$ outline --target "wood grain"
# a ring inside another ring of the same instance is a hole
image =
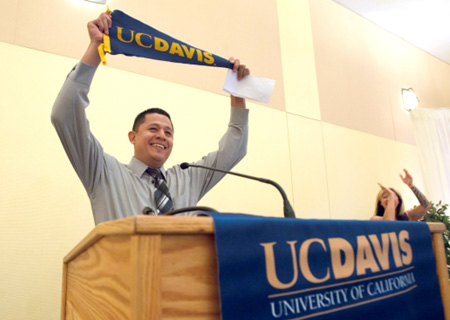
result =
[[[67,273],[66,307],[71,306],[66,312],[66,319],[75,319],[80,316],[83,319],[130,319],[131,292],[130,285],[131,283],[130,278],[134,273],[131,269],[129,243],[130,236],[112,236],[102,238],[87,250],[71,261],[68,266]]]
[[[442,301],[444,308],[445,319],[450,320],[450,288],[449,275],[447,265],[447,261],[445,253],[445,249],[443,239],[443,234],[437,232],[432,234],[432,244],[435,257],[436,261],[436,267],[440,289]]]
[[[215,244],[213,235],[170,235],[163,237],[162,252],[162,307],[163,319],[220,319],[220,308],[217,263],[215,249]]]
[[[131,307],[131,319],[141,320],[148,319],[161,319],[161,239],[161,235],[135,235],[131,237],[131,264],[134,271],[132,280],[131,293],[132,300]]]

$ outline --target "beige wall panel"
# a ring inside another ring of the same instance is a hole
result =
[[[0,298],[1,302],[0,319],[59,319],[62,264],[62,258],[93,226],[93,219],[89,213],[90,207],[86,194],[64,154],[62,147],[50,122],[50,110],[60,86],[73,64],[73,61],[12,45],[0,43],[0,67],[2,74],[0,81],[0,142],[1,149],[0,164],[0,250],[3,259],[0,265]]]
[[[89,43],[89,38],[87,30],[87,23],[92,20],[98,17],[102,12],[106,11],[106,6],[89,3],[84,0],[63,0],[59,1],[49,0],[41,0],[37,1],[29,0],[21,0],[18,5],[15,38],[14,43],[22,46],[77,59],[80,59],[86,48]],[[112,0],[110,9],[119,8],[126,12],[140,12],[145,11],[146,3],[144,0],[135,0],[131,1],[121,0]]]
[[[432,95],[421,96],[419,92],[420,107],[431,108],[450,107],[450,92],[449,88],[450,78],[450,65],[446,63],[429,56],[428,59],[428,65],[430,69],[430,72],[433,76],[427,79],[430,87],[434,90]]]
[[[0,0],[0,7],[2,8],[0,11],[0,41],[10,43],[14,42],[16,22],[17,18],[17,11],[19,0]]]
[[[86,7],[78,5],[70,0],[55,1],[53,0],[40,0],[38,1],[26,0],[19,1],[16,25],[14,44],[38,50],[74,58],[80,58],[89,43],[89,38],[87,32],[87,22],[98,16],[104,9],[98,5]]]
[[[414,178],[414,184],[423,190],[422,176],[416,148],[411,145],[386,139],[323,122],[323,134],[331,217],[335,219],[369,219],[373,213],[375,198],[379,188],[378,183],[382,183],[384,186],[398,189],[403,196],[407,210],[418,204],[409,188],[404,185],[399,176],[405,167]]]
[[[292,195],[292,186],[289,154],[288,133],[286,127],[286,113],[257,105],[250,104],[249,138],[248,151],[246,157],[232,170],[236,172],[273,180],[283,188],[292,206],[294,206]],[[281,195],[276,188],[269,184],[234,176],[227,176],[216,187],[201,200],[200,204],[212,207],[220,212],[233,212],[278,217],[283,217],[283,203]]]
[[[404,110],[402,103],[401,88],[408,88],[413,84],[410,82],[419,82],[413,87],[418,88],[424,88],[424,91],[428,91],[426,82],[414,74],[430,75],[427,67],[428,55],[393,35],[388,33],[374,24],[368,23],[365,30],[365,36],[364,43],[367,48],[369,58],[367,65],[373,64],[376,70],[367,73],[367,79],[363,82],[361,82],[363,86],[367,83],[370,90],[375,93],[378,99],[383,98],[383,103],[377,106],[369,107],[367,112],[373,112],[368,119],[375,119],[375,124],[378,130],[383,129],[382,124],[386,126],[386,130],[393,129],[393,136],[388,138],[410,144],[415,145],[412,125],[408,112]],[[379,136],[386,137],[373,130],[363,130],[359,128],[361,131],[375,134]],[[386,112],[381,120],[379,110]],[[374,79],[371,75],[378,74],[380,78]],[[351,86],[358,89],[358,84],[355,83]],[[370,100],[369,96],[361,98]],[[364,104],[360,104],[365,112]],[[365,66],[359,67],[364,70]],[[355,75],[355,80],[359,77]],[[358,73],[355,69],[354,74]]]
[[[429,55],[347,9],[331,1],[319,0],[310,2],[312,26],[322,120],[334,124],[406,143],[414,144],[413,134],[408,115],[402,111],[400,91],[402,87],[413,87],[422,101],[434,101],[434,96],[448,96],[448,90],[433,84],[434,79],[446,80],[450,71],[447,65],[438,62]]]
[[[390,108],[388,92],[381,61],[373,58],[377,55],[371,52],[365,42],[365,32],[368,22],[347,9],[330,1],[310,1],[312,26],[313,31],[319,93],[319,97],[321,105],[322,120],[354,129],[379,135],[391,139],[395,138]]]
[[[400,40],[396,37],[392,35],[391,37],[385,36],[384,39],[386,49],[384,60],[386,61],[385,72],[389,75],[388,79],[391,90],[395,88],[396,92],[391,96],[397,100],[393,104],[398,105],[402,110],[401,95],[401,88],[408,88],[410,87],[414,89],[420,101],[418,107],[429,108],[445,107],[450,104],[450,92],[448,89],[448,85],[450,78],[450,65],[437,59],[425,52],[416,48],[410,44]],[[368,38],[372,38],[372,34],[368,34]]]
[[[319,219],[330,219],[326,169],[323,145],[322,128],[321,122],[293,115],[288,115],[289,140],[290,148],[290,155],[292,171],[293,190],[295,209],[296,214],[298,218]]]
[[[119,9],[136,18],[173,37],[205,50],[226,58],[233,56],[249,66],[254,75],[277,80],[270,104],[275,109],[285,110],[277,11],[276,0],[266,0],[255,2],[241,2],[237,0],[212,3],[206,0],[190,1],[177,0],[169,2],[136,0],[137,1],[113,0],[110,4],[110,10]],[[61,1],[45,0],[37,1],[25,0],[19,1],[14,43],[22,46],[79,59],[88,45],[88,37],[86,27],[87,22],[93,20],[105,9],[101,6],[81,6],[82,0],[65,0]],[[224,79],[224,70],[194,66],[180,66],[176,64],[138,58],[126,58],[122,56],[107,56],[108,64],[112,67],[155,77],[224,95],[226,95],[222,90]]]
[[[318,94],[313,44],[309,5],[307,0],[277,0],[278,10],[281,48],[286,105],[287,112],[314,119],[320,120],[320,110]]]

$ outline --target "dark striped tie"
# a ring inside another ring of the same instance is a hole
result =
[[[169,190],[159,170],[150,167],[145,171],[154,178],[154,182],[156,189],[154,195],[158,211],[157,214],[162,214],[167,212],[173,209],[173,204],[172,200],[170,196]]]

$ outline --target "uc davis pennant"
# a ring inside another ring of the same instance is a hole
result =
[[[429,229],[425,223],[403,222],[283,219],[232,214],[209,214],[214,218],[215,236],[218,260],[222,320],[249,319],[267,320],[336,319],[357,320],[402,319],[444,319],[443,309]]]
[[[112,25],[109,31],[109,36],[104,35],[104,44],[98,48],[103,64],[106,64],[104,52],[112,54],[120,54],[173,62],[198,65],[228,68],[232,69],[233,65],[227,60],[211,53],[197,48],[169,36],[139,21],[119,10],[112,11]]]

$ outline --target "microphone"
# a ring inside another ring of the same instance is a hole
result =
[[[250,179],[259,181],[265,183],[270,184],[277,188],[281,195],[283,199],[284,209],[284,218],[295,218],[295,214],[293,209],[289,202],[289,201],[284,191],[281,186],[277,183],[273,181],[268,179],[255,177],[243,174],[218,169],[199,165],[190,164],[186,162],[180,164],[181,169],[186,169],[190,167],[196,168],[200,168],[219,172],[238,176]]]
[[[177,209],[161,214],[159,215],[169,216],[187,212],[196,211],[214,212],[218,212],[214,209],[209,207],[203,206],[196,206],[194,207],[188,207]]]
[[[155,214],[154,210],[149,207],[144,207],[142,211],[142,214],[147,215],[153,215]]]
[[[210,207],[202,206],[196,206],[194,207],[187,207],[173,210],[159,215],[163,215],[167,216],[174,215],[181,213],[189,212],[194,211],[216,212],[218,211]],[[153,209],[149,207],[144,207],[142,211],[142,214],[147,215],[157,215]]]

